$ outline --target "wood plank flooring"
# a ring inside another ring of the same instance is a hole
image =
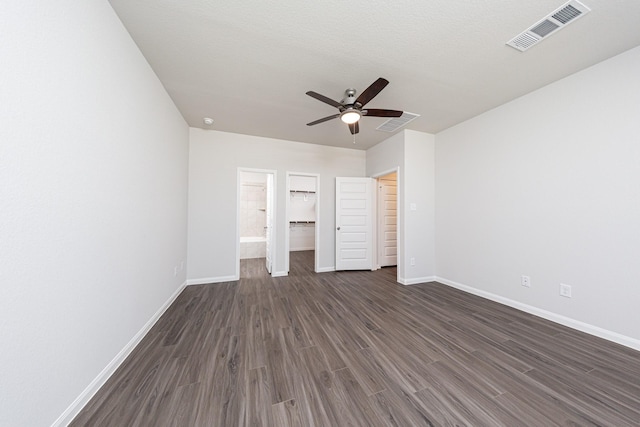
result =
[[[241,281],[187,287],[127,359],[75,419],[71,426],[529,426],[640,426],[640,353],[437,283],[408,286],[395,284],[396,268],[367,272],[312,273],[313,252],[292,252],[290,276],[274,279],[266,275],[263,259],[242,261]]]

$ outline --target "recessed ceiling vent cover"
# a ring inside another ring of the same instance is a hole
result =
[[[404,111],[402,116],[396,118],[392,118],[386,121],[376,128],[376,130],[387,132],[393,132],[405,126],[410,122],[419,117],[420,115]]]
[[[566,26],[570,23],[581,17],[590,11],[588,7],[576,0],[571,0],[532,26],[527,30],[506,43],[508,45],[520,51],[525,51],[545,38]]]

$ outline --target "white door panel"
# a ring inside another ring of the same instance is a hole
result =
[[[387,256],[396,256],[397,254],[397,248],[390,247],[386,247],[385,249],[384,247],[384,255]]]
[[[338,177],[336,181],[336,270],[371,270],[373,265],[372,216],[373,218],[372,194],[373,182],[372,178],[344,178]]]
[[[363,215],[343,215],[342,218],[340,226],[365,226],[367,225],[368,217]]]
[[[362,209],[366,209],[366,201],[364,200],[353,199],[349,199],[347,200],[342,200],[341,202],[341,206],[339,206],[343,209],[356,209],[354,210]],[[347,193],[350,194],[354,194],[352,193]]]
[[[379,208],[378,213],[378,263],[380,267],[397,265],[397,187],[396,174],[378,179],[378,195],[379,199],[378,204]]]
[[[352,178],[336,178],[343,181],[340,187],[340,191],[343,193],[356,193],[360,194],[366,191],[370,184],[364,182],[348,182],[344,181]],[[358,179],[369,179],[367,178],[355,178]]]
[[[345,232],[343,231],[341,236],[343,244],[344,243],[361,243],[366,244],[367,238],[367,234],[365,233],[361,233]]]

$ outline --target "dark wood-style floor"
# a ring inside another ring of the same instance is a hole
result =
[[[73,426],[512,426],[640,426],[640,353],[434,282],[404,287],[395,282],[395,267],[374,272],[312,273],[313,252],[292,253],[290,276],[272,279],[265,274],[263,259],[242,261],[242,279],[238,282],[187,287],[120,368],[74,420]]]

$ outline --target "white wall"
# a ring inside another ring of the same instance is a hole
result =
[[[190,283],[201,283],[209,281],[234,280],[236,264],[236,220],[237,186],[236,179],[238,167],[277,170],[276,195],[276,231],[277,245],[274,271],[278,274],[285,271],[285,229],[288,225],[285,213],[286,171],[320,174],[320,249],[321,255],[319,269],[332,269],[335,265],[335,176],[365,176],[365,151],[324,146],[191,128],[190,132],[188,277]]]
[[[635,48],[436,135],[436,222],[437,274],[445,279],[539,310],[561,321],[640,349],[640,322],[637,317],[640,293],[640,113],[640,48]],[[569,299],[558,296],[560,282],[572,285],[573,297]],[[521,275],[531,276],[531,289],[520,286]]]
[[[404,178],[405,144],[405,137],[404,132],[399,132],[367,150],[366,155],[366,170],[367,176],[377,176],[387,173],[400,167],[400,178]]]
[[[404,240],[406,283],[419,283],[434,280],[435,274],[435,174],[435,144],[434,135],[414,131],[404,130],[405,139],[404,196],[404,219],[406,234]],[[411,258],[415,258],[415,265],[411,265]],[[410,210],[414,203],[416,210]]]
[[[376,177],[393,169],[399,168],[398,181],[399,213],[398,279],[401,284],[414,284],[434,280],[435,274],[435,183],[434,179],[435,169],[435,146],[434,135],[407,130],[396,134],[379,144],[367,150],[367,175]],[[411,210],[412,203],[416,205],[416,211]],[[415,265],[411,265],[411,258],[415,258]]]
[[[49,426],[63,413],[185,281],[184,270],[174,277],[174,267],[186,258],[186,212],[187,204],[188,128],[154,74],[106,1],[83,2],[64,0],[53,2],[34,1],[4,2],[0,22],[2,30],[0,80],[0,322],[0,426]]]

